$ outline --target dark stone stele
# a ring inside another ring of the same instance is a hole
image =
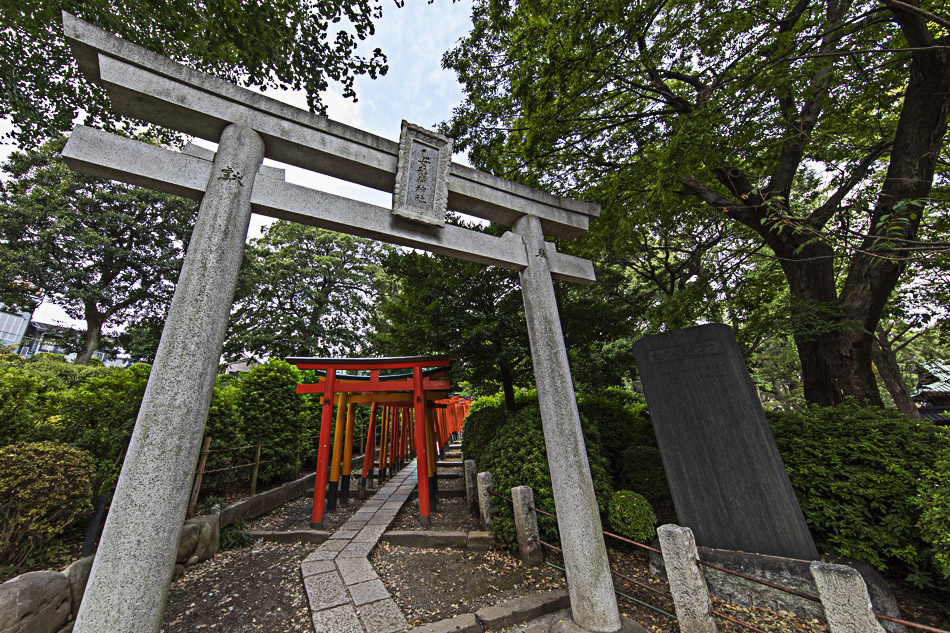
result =
[[[721,324],[709,324],[642,338],[632,346],[679,522],[692,529],[699,546],[812,560],[819,557],[761,407],[761,403],[731,328]]]

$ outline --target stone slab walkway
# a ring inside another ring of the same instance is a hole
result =
[[[414,460],[390,479],[342,526],[301,563],[301,571],[311,610],[315,633],[395,633],[409,628],[409,624],[370,563],[368,557],[416,487],[418,474]]]

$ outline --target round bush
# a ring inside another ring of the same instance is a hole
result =
[[[627,490],[619,490],[612,495],[608,507],[608,520],[613,530],[620,535],[639,542],[648,542],[655,536],[656,530],[657,518],[650,504],[643,495]]]
[[[91,484],[95,470],[94,460],[87,452],[53,442],[17,443],[0,448],[0,565],[14,572],[24,566],[29,567],[34,560],[42,560],[50,543],[75,521],[91,510]]]
[[[767,418],[802,509],[820,552],[833,553],[866,561],[878,569],[906,574],[909,581],[919,586],[933,585],[939,579],[935,574],[934,547],[922,538],[919,487],[927,478],[927,470],[933,468],[940,453],[948,448],[948,436],[929,421],[913,420],[894,410],[861,407],[851,402],[830,408],[812,407],[801,411],[768,413]]]
[[[302,444],[306,435],[303,397],[295,391],[300,378],[297,368],[280,359],[271,359],[266,363],[254,367],[240,380],[237,404],[242,423],[241,434],[249,444],[256,443],[258,434],[262,437],[261,463],[258,480],[263,483],[293,477],[301,467],[304,448]]]
[[[621,470],[619,477],[620,483],[618,489],[638,490],[654,507],[672,505],[672,499],[668,484],[659,449],[654,446],[633,445],[623,451]]]
[[[623,397],[623,393],[618,390],[608,394],[583,395],[578,398],[578,410],[592,425],[597,431],[603,454],[607,460],[608,471],[615,486],[619,486],[623,462],[623,451],[639,440],[644,420],[637,414],[646,406],[625,406],[630,398]]]
[[[536,401],[533,405],[526,405],[513,414],[509,414],[484,450],[478,470],[492,472],[492,488],[501,495],[510,496],[510,489],[516,486],[528,486],[532,488],[536,507],[543,511],[555,513],[552,487],[539,408]],[[601,453],[595,434],[591,433],[591,425],[582,418],[582,424],[597,504],[601,513],[605,512],[612,491],[605,461]],[[502,544],[513,551],[518,546],[511,503],[495,498],[492,531]],[[541,540],[554,544],[559,542],[556,519],[539,515],[538,522]]]

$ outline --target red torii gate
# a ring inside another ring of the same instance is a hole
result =
[[[324,370],[326,375],[313,384],[298,384],[297,393],[323,393],[319,444],[311,527],[322,528],[327,485],[327,475],[334,396],[338,393],[411,392],[416,423],[414,427],[417,467],[420,520],[426,526],[430,521],[429,466],[434,457],[428,450],[426,416],[426,391],[448,391],[450,385],[447,374],[452,359],[444,356],[420,356],[371,359],[298,357],[284,359],[302,370]],[[369,370],[369,378],[363,376],[337,375],[338,370]],[[409,369],[411,374],[380,376],[380,370]],[[423,372],[424,368],[442,368],[436,372]]]

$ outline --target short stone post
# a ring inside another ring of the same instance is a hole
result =
[[[519,486],[511,489],[513,508],[513,513],[518,543],[519,557],[523,563],[529,566],[540,566],[544,562],[540,544],[537,517],[534,506],[533,490],[527,486]]]
[[[486,531],[490,529],[492,512],[492,498],[491,494],[492,490],[491,482],[492,476],[490,472],[483,472],[477,474],[477,490],[481,528]]]
[[[476,515],[478,511],[477,487],[476,480],[476,465],[474,460],[464,460],[464,478],[466,494],[466,498],[469,510],[472,515]]]
[[[698,564],[698,555],[693,533],[689,528],[675,525],[663,525],[657,529],[662,555],[681,633],[717,633],[718,629],[711,612],[712,604],[704,576]]]
[[[193,475],[198,458],[251,215],[250,198],[265,147],[260,135],[244,125],[233,124],[224,129],[199,211],[133,432],[74,629],[75,633],[152,633],[159,630],[177,556]]]
[[[851,567],[817,561],[810,563],[810,571],[815,581],[825,614],[825,618],[831,633],[887,633],[875,617],[865,582],[859,573]]]

